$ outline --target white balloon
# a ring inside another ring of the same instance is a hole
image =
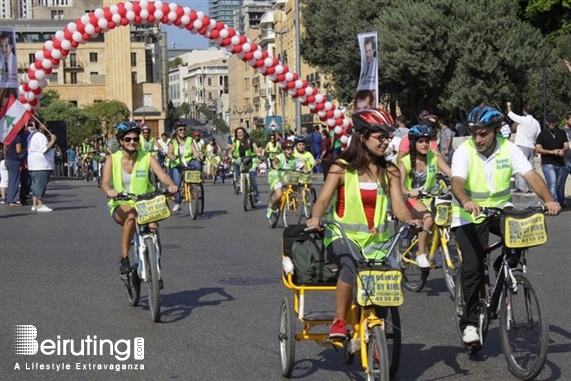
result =
[[[267,67],[266,66],[262,66],[257,69],[260,73],[264,74],[267,70]],[[276,81],[274,80],[276,79],[272,80],[272,81]],[[269,78],[269,75],[268,76]]]
[[[70,50],[71,46],[71,44],[69,40],[63,40],[61,43],[61,45],[62,49],[66,50]]]
[[[60,40],[58,41],[63,41],[64,39],[64,32],[60,30],[61,31],[57,31],[55,34],[56,39]]]
[[[44,58],[44,56],[43,51],[39,50],[40,51],[36,51],[35,55],[35,59],[38,60],[43,60]]]
[[[46,87],[48,85],[47,80],[42,78],[43,79],[39,79],[39,86],[42,88]],[[41,72],[45,74],[43,71]]]
[[[126,2],[125,1],[124,6],[127,11],[131,11],[133,8],[133,4],[130,2]]]
[[[223,39],[228,37],[228,31],[227,29],[223,29],[221,30],[220,31],[220,35]]]
[[[326,122],[326,124],[330,127],[336,126],[335,125],[335,120],[333,119],[328,119]]]
[[[71,33],[72,31],[72,33],[77,31],[77,27],[76,23],[72,22],[70,22],[69,24],[68,22],[67,28]]]
[[[242,60],[244,58],[244,54],[246,54],[242,51],[238,53],[236,53],[236,55],[237,57]]]
[[[103,29],[106,29],[108,26],[108,21],[105,19],[103,18],[98,20],[98,26]]]
[[[62,54],[60,50],[56,49],[55,49],[51,51],[52,58],[56,59],[60,59],[62,56]]]
[[[316,105],[315,103],[310,103],[309,105],[308,103],[308,108],[311,110],[315,110],[317,106]]]
[[[36,99],[40,100],[43,99],[44,95],[44,94],[45,93],[41,92],[40,93],[36,95]]]
[[[103,18],[104,16],[104,10],[100,8],[98,8],[94,11],[94,15],[99,19]]]
[[[82,34],[79,32],[74,32],[72,36],[72,39],[77,42],[80,42],[82,39]]]
[[[294,88],[292,89],[288,89],[288,92],[291,96],[295,96],[297,94],[297,90]]]
[[[253,57],[252,59],[247,61],[247,64],[252,67],[255,65],[256,61],[255,57],[254,59]]]
[[[175,12],[176,12],[177,8],[177,4],[174,3],[170,3],[169,6],[170,11]]]
[[[113,5],[109,7],[110,12],[113,14],[117,14],[119,13],[119,9],[117,5]]]
[[[168,18],[171,22],[176,20],[178,16],[176,13],[177,12],[169,12],[168,17]]]
[[[301,89],[303,86],[303,81],[300,79],[299,79],[295,81],[295,88],[297,89]]]
[[[82,16],[81,16],[80,20],[83,25],[87,25],[90,24],[90,19],[88,15],[86,14]]]
[[[95,31],[95,27],[91,24],[89,24],[85,26],[85,32],[90,35],[92,35]]]
[[[44,47],[51,52],[54,48],[53,45],[53,41],[51,40],[49,40],[45,42]]]
[[[334,133],[338,135],[342,133],[343,130],[341,126],[336,126],[334,129]]]
[[[340,115],[344,115],[343,114],[339,109],[335,109],[334,112],[334,118],[336,119],[342,116]]]
[[[117,24],[119,24],[121,21],[122,17],[118,14],[113,14],[112,17],[112,21]],[[87,28],[86,26],[86,30],[87,32]]]
[[[163,3],[162,1],[157,1],[155,2],[154,3],[155,7],[158,9],[162,9]]]
[[[44,79],[45,75],[46,75],[44,71],[42,70],[40,70],[35,72],[35,76],[38,81]]]
[[[50,59],[46,59],[42,60],[42,67],[46,69],[48,69],[52,67],[53,65]]]
[[[342,126],[344,127],[348,127],[350,124],[349,120],[346,117],[345,119],[344,117]]]
[[[331,110],[333,108],[333,104],[331,102],[327,101],[326,103],[325,101],[324,109],[327,110]]]
[[[273,64],[273,59],[269,57],[267,57],[264,61],[264,65],[267,67],[271,67]]]
[[[292,81],[294,77],[293,73],[288,71],[285,75],[286,82],[287,80],[288,82]]]
[[[282,81],[277,84],[281,87],[279,88],[285,89],[287,87],[287,83],[286,81]]]
[[[245,52],[250,52],[251,48],[251,44],[247,42],[242,45],[242,50]]]
[[[194,28],[198,30],[198,29],[202,28],[203,25],[201,20],[198,19],[194,21],[193,26]]]
[[[322,103],[324,98],[322,94],[317,94],[316,93],[315,98],[316,103]]]
[[[204,13],[202,11],[198,11],[200,12],[197,12],[197,16],[198,20],[202,20],[204,17]]]
[[[125,17],[130,21],[134,20],[134,19],[136,15],[134,14],[136,13],[131,10],[127,12]],[[128,4],[130,4],[129,2]]]
[[[324,118],[326,116],[326,112],[325,110],[321,110],[317,112],[317,113],[320,118]]]
[[[58,63],[52,66],[52,70],[57,70],[60,66],[60,61],[58,61]]]
[[[190,17],[187,15],[183,15],[181,18],[181,25],[187,25],[190,21]]]
[[[342,135],[340,139],[340,142],[343,144],[348,144],[348,136],[344,135]],[[328,123],[329,125],[329,121],[328,119]],[[332,122],[335,123],[335,121]]]
[[[141,0],[139,4],[141,8],[142,9],[147,9],[148,5],[148,1],[144,0],[142,0],[142,2]]]
[[[253,52],[254,58],[258,60],[262,58],[263,55],[261,50],[257,49],[259,50],[257,50]]]
[[[310,86],[309,86],[305,88],[306,95],[309,96],[313,94],[314,93],[314,89]]]
[[[239,36],[236,35],[231,38],[231,43],[234,45],[238,45],[240,43],[240,39]],[[268,66],[267,64],[266,66]]]
[[[25,98],[28,102],[33,100],[34,98],[35,100],[35,94],[33,92],[29,91],[25,93]]]
[[[275,66],[275,72],[278,74],[282,74],[284,72],[284,68],[283,65],[279,64]]]
[[[267,77],[270,81],[275,82],[277,78],[277,74],[275,72],[271,74],[266,75],[268,76]]]
[[[24,103],[23,106],[27,111],[31,111],[32,110],[32,106],[28,103]]]
[[[298,97],[298,98],[301,103],[303,103],[307,101],[307,96],[303,95],[301,96]]]
[[[24,90],[22,85],[21,84],[18,88],[18,95],[23,94],[24,94]],[[22,77],[22,81],[25,74],[26,75],[25,73]]]
[[[154,16],[156,20],[161,20],[163,16],[163,14],[162,10],[158,9],[156,11],[155,9]]]

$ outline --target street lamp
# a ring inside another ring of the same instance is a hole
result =
[[[300,42],[300,13],[299,0],[295,0],[295,46],[296,50],[295,54],[296,62],[296,71],[300,78],[302,77],[301,68]],[[301,135],[301,105],[300,101],[296,97],[296,110],[295,114],[296,120],[296,130],[298,135]]]
[[[243,106],[241,109],[237,109],[236,105],[235,107],[234,105],[233,111],[234,115],[238,114],[239,116],[239,127],[243,127],[242,124],[242,120],[241,116],[244,111],[245,111],[246,107],[247,106]]]
[[[252,114],[254,111],[251,105],[249,105],[244,112],[248,114],[249,114],[249,121],[247,131],[249,134],[252,128]]]

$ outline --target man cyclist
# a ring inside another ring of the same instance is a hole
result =
[[[243,158],[251,156],[253,164],[249,171],[250,179],[255,197],[256,203],[261,203],[261,197],[260,199],[256,177],[257,159],[256,155],[261,156],[261,151],[253,139],[252,140],[243,127],[239,127],[235,129],[235,135],[226,149],[232,156],[232,166],[235,176],[240,176],[240,163]]]
[[[146,152],[154,152],[158,150],[160,146],[157,143],[154,137],[151,136],[151,130],[149,126],[143,125],[141,128],[140,142],[139,145],[141,151]]]
[[[170,161],[171,173],[171,177],[179,189],[183,181],[182,174],[186,167],[190,165],[193,159],[193,158],[201,156],[196,149],[192,138],[186,136],[186,126],[183,124],[178,124],[174,136],[169,143],[167,153],[167,157]],[[175,194],[175,204],[172,210],[175,211],[179,211],[181,207],[181,202],[182,198],[179,190]]]
[[[498,137],[501,126],[502,114],[495,108],[488,106],[480,106],[473,109],[468,116],[469,129],[472,137],[460,145],[453,156],[451,188],[454,195],[452,227],[462,252],[463,261],[462,270],[462,288],[465,301],[465,309],[459,325],[463,333],[463,341],[468,345],[474,345],[480,341],[478,330],[478,316],[479,290],[482,286],[484,271],[483,265],[489,232],[501,237],[500,226],[500,218],[477,219],[481,207],[502,207],[511,206],[510,179],[514,174],[521,174],[543,201],[549,215],[556,215],[560,210],[559,204],[554,201],[544,181],[531,166],[520,149],[509,141]]]

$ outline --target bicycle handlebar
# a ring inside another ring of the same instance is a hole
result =
[[[127,201],[132,200],[136,201],[144,199],[151,199],[156,196],[159,195],[171,195],[171,193],[166,190],[160,190],[162,191],[157,191],[139,195],[131,193],[125,192],[120,192],[115,199],[121,201]]]
[[[496,217],[504,215],[509,211],[516,209],[512,207],[501,208],[495,207],[480,207],[480,215],[475,218],[483,218]],[[548,210],[545,206],[541,205],[536,206],[528,206],[526,209],[538,211],[546,214]]]

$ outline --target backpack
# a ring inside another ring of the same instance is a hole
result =
[[[294,265],[293,282],[298,285],[336,283],[338,275],[338,269],[337,265],[328,259],[325,253],[325,247],[323,243],[323,233],[305,233],[306,224],[288,226],[284,229],[283,236],[284,254],[292,259]]]

